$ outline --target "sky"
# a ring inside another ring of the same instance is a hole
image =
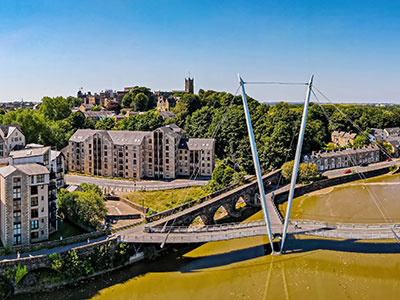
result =
[[[126,86],[146,86],[154,90],[184,89],[184,79],[189,74],[195,78],[195,89],[209,89],[234,93],[238,88],[237,72],[247,81],[307,82],[311,74],[315,75],[314,84],[332,100],[338,102],[388,102],[400,104],[400,1],[389,0],[338,1],[334,0],[270,1],[158,0],[67,1],[55,0],[1,0],[0,13],[0,101],[26,100],[38,101],[44,96],[74,96],[81,86],[86,91],[98,92],[105,89],[121,90]],[[304,86],[247,85],[247,94],[261,101],[303,101],[306,91]]]

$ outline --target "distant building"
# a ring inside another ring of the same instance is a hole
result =
[[[20,126],[16,124],[12,125],[0,125],[0,158],[3,158],[8,156],[9,152],[15,149],[22,149],[25,145],[25,137],[22,132]]]
[[[374,163],[380,161],[380,151],[378,146],[368,146],[357,148],[349,148],[341,150],[325,151],[323,152],[313,153],[310,155],[305,155],[303,161],[305,163],[312,163],[317,164],[318,170],[321,172],[333,169],[340,168],[349,167],[358,165],[362,163]]]
[[[76,131],[69,141],[69,147],[62,151],[66,153],[69,171],[87,174],[131,178],[137,180],[142,178],[171,179],[181,176],[187,177],[194,175],[210,177],[215,163],[215,139],[186,139],[186,131],[173,124],[156,129],[152,132],[136,131],[112,131],[80,129]]]
[[[331,139],[335,146],[340,147],[344,147],[350,144],[352,145],[354,144],[354,140],[356,136],[356,134],[354,133],[350,133],[339,131],[333,131],[331,135]]]
[[[393,147],[394,151],[393,155],[399,158],[400,154],[400,127],[394,127],[392,128],[386,128],[382,129],[376,128],[371,128],[371,130],[372,134],[377,141],[384,142],[391,144]]]
[[[194,78],[193,78],[187,77],[189,78],[185,78],[185,92],[188,93],[193,94],[194,92]]]
[[[85,111],[84,114],[85,118],[91,119],[96,122],[102,119],[107,118],[113,118],[117,115],[114,113],[116,112],[103,110],[104,111]]]

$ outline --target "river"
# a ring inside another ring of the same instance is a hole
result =
[[[65,288],[53,292],[30,296],[30,300],[43,299],[94,299],[99,300],[148,299],[295,299],[399,299],[400,283],[400,245],[393,240],[371,242],[318,239],[304,236],[297,236],[288,240],[287,249],[291,249],[287,254],[278,256],[264,255],[264,245],[268,242],[266,237],[256,237],[205,244],[196,248],[180,249],[151,263],[141,263],[105,275],[74,288]],[[365,185],[357,182],[324,190],[295,199],[293,207],[293,217],[344,222],[385,222],[384,218],[370,197],[371,193],[377,198],[393,219],[400,220],[399,198],[400,192],[400,175],[394,176],[387,175],[367,180]],[[261,214],[257,213],[251,219],[261,219]],[[15,299],[27,299],[25,295]],[[285,205],[279,209],[285,210]]]

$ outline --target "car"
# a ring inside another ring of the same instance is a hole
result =
[[[390,157],[385,160],[388,162],[392,161],[392,160]]]
[[[346,169],[344,172],[344,174],[347,174],[352,173],[351,169]]]
[[[365,163],[361,163],[360,166],[361,167],[367,167],[368,165],[368,163],[364,162]]]

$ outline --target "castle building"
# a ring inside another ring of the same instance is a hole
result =
[[[211,176],[215,163],[215,139],[186,139],[186,131],[173,124],[156,129],[152,132],[142,131],[118,131],[114,130],[108,131],[102,130],[80,129],[76,131],[69,141],[69,145],[66,150],[68,169],[72,172],[94,175],[123,177],[136,180],[144,178],[163,179],[173,179],[180,176],[187,177],[194,175],[205,177]]]

